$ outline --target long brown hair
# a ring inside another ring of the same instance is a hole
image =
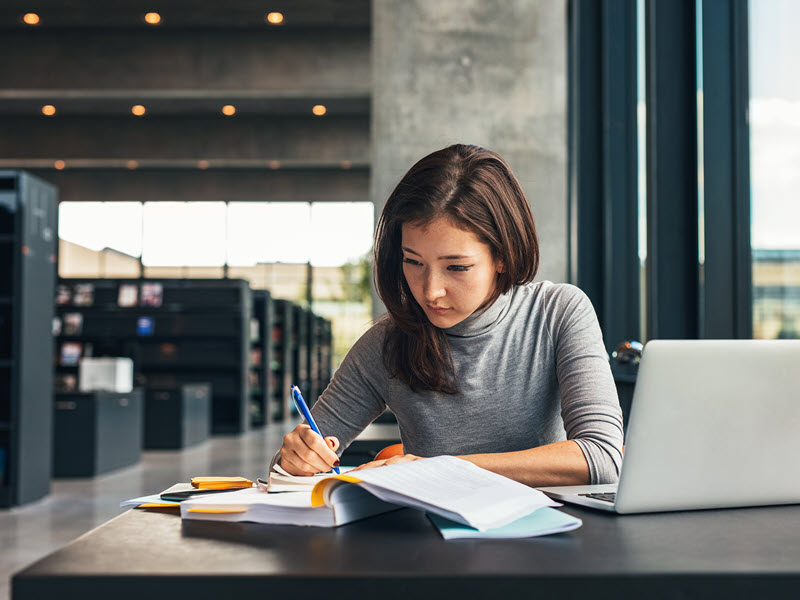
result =
[[[477,146],[457,144],[437,151],[421,159],[403,177],[389,197],[377,224],[374,249],[376,289],[389,313],[391,321],[383,349],[383,359],[389,374],[408,384],[413,391],[428,390],[453,394],[458,391],[449,344],[444,332],[432,324],[414,298],[403,274],[401,242],[403,224],[426,225],[440,217],[447,217],[457,226],[474,233],[489,246],[494,259],[503,263],[502,273],[498,273],[494,292],[487,306],[515,286],[532,281],[538,269],[539,246],[530,206],[520,185],[507,163],[496,153]]]

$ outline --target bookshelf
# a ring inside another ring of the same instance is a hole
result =
[[[271,367],[273,360],[273,343],[272,339],[273,323],[273,304],[270,292],[266,290],[253,290],[253,316],[251,321],[250,330],[251,353],[249,370],[250,384],[250,395],[249,404],[251,425],[255,427],[261,427],[273,421],[273,415],[271,409],[270,394],[273,387]]]
[[[53,306],[51,301],[55,275],[57,189],[23,171],[0,171],[0,507],[8,507],[36,500],[49,493],[52,458],[52,418],[53,408],[51,367]]]
[[[60,279],[56,291],[56,309],[60,324],[56,361],[56,392],[63,393],[74,391],[77,385],[78,360],[83,356],[120,356],[133,358],[135,385],[147,388],[176,389],[187,383],[210,383],[212,388],[211,429],[213,434],[241,433],[249,428],[248,394],[250,346],[251,293],[247,281],[234,279]]]
[[[271,337],[272,341],[271,374],[271,412],[274,421],[286,421],[292,413],[292,401],[288,391],[293,383],[293,342],[294,306],[289,300],[273,299],[273,319]]]
[[[330,321],[318,315],[312,315],[312,328],[310,348],[310,364],[312,396],[315,402],[328,385],[332,375],[332,325]]]
[[[293,364],[292,377],[292,383],[298,386],[311,407],[317,398],[313,395],[310,386],[309,355],[310,342],[309,338],[311,311],[299,305],[293,305],[294,317],[292,339]],[[295,406],[291,404],[292,412],[297,413]]]

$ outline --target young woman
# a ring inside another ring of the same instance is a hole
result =
[[[621,412],[596,316],[588,298],[575,286],[546,282],[532,283],[539,263],[539,248],[531,210],[519,183],[504,160],[498,154],[476,146],[454,145],[426,156],[411,168],[390,195],[377,226],[374,249],[376,290],[389,312],[354,344],[311,412],[325,439],[302,424],[286,435],[276,459],[289,474],[308,475],[338,466],[337,450],[344,448],[388,406],[397,418],[405,455],[362,465],[366,468],[444,454],[455,455],[487,469],[532,486],[615,482],[618,476],[623,435]]]

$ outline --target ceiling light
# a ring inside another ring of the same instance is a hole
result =
[[[138,116],[142,116],[145,114],[146,110],[144,106],[140,105],[135,105],[131,108],[131,112],[135,115]]]
[[[351,161],[347,160],[342,160],[344,161],[341,161],[340,165],[342,169],[347,170],[351,168]]]
[[[61,160],[56,160],[54,163],[54,168],[58,170],[63,170],[66,166],[66,165],[65,161]]]
[[[204,170],[209,168],[210,164],[208,160],[199,160],[197,164],[198,168]]]
[[[280,168],[280,161],[276,160],[271,160],[273,161],[269,161],[269,168],[273,170],[276,170]]]
[[[40,21],[39,16],[35,13],[27,13],[23,17],[24,24],[33,25],[38,25]]]
[[[41,111],[44,115],[49,116],[53,116],[56,112],[56,110],[54,106],[50,105],[46,105],[42,107]]]
[[[153,12],[148,12],[144,17],[145,22],[152,25],[158,25],[161,21],[161,17],[159,13]]]
[[[130,170],[133,170],[137,169],[139,165],[137,161],[133,160],[128,160],[126,163],[126,168]]]
[[[284,17],[282,13],[276,12],[270,12],[266,17],[266,21],[273,25],[277,25],[283,23]]]
[[[317,116],[321,116],[325,114],[326,114],[327,110],[325,106],[323,105],[315,105],[312,109],[313,114]]]
[[[221,108],[223,114],[227,116],[231,116],[235,114],[236,110],[235,106],[231,105],[226,105]]]

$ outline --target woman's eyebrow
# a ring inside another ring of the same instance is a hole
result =
[[[473,257],[473,255],[447,255],[438,257],[439,260],[453,260],[468,259]],[[422,257],[421,255],[407,247],[401,246],[402,250],[414,255]]]

